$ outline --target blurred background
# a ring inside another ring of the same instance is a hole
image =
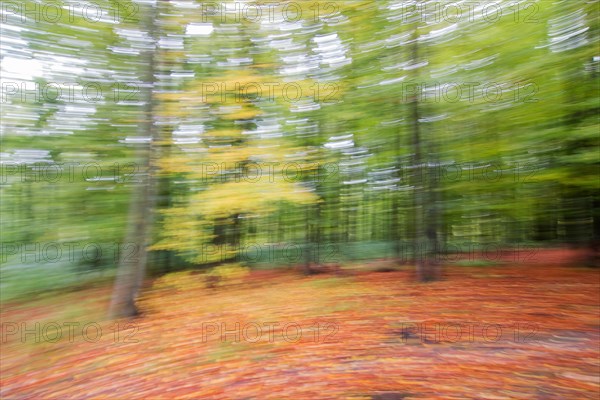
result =
[[[251,1],[226,2],[97,0],[93,2],[8,1],[2,3],[2,145],[1,178],[2,246],[1,289],[3,301],[98,280],[113,280],[119,265],[129,266],[128,276],[154,276],[187,268],[201,269],[227,264],[256,268],[300,266],[308,273],[316,266],[385,258],[421,265],[420,279],[436,278],[436,272],[426,267],[439,261],[438,255],[485,250],[554,247],[561,244],[596,249],[600,231],[599,200],[598,80],[600,72],[598,5],[595,1],[538,0],[471,3],[460,1],[355,1],[258,3]]]
[[[596,0],[554,0],[438,1],[428,0],[236,1],[206,2],[187,0],[5,1],[0,4],[0,141],[0,303],[0,398],[84,398],[335,399],[388,400],[414,398],[542,399],[598,399],[599,299],[600,268],[599,8]]]

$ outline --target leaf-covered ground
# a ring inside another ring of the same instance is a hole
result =
[[[2,398],[109,399],[336,399],[465,398],[492,399],[597,399],[600,393],[599,326],[600,294],[600,271],[552,264],[552,258],[540,263],[479,267],[447,267],[442,282],[415,284],[412,271],[382,272],[355,271],[347,275],[319,275],[305,278],[293,272],[255,271],[242,282],[208,290],[201,275],[184,274],[145,292],[140,302],[144,315],[130,322],[120,320],[118,338],[115,323],[99,322],[103,332],[97,340],[94,326],[81,336],[81,325],[97,321],[105,307],[110,288],[98,288],[41,299],[25,305],[12,304],[3,309]],[[40,333],[36,344],[35,321],[48,339],[56,336],[51,320],[62,326],[64,322],[79,322],[70,343],[66,326],[62,328],[63,338],[52,344]],[[25,338],[8,332],[23,321],[33,333]],[[227,332],[221,337],[222,323]]]

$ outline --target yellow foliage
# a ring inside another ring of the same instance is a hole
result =
[[[236,120],[251,119],[257,116],[263,114],[258,108],[242,107],[240,110],[222,115],[221,118],[228,120]]]
[[[220,286],[224,285],[233,284],[238,284],[242,283],[243,279],[250,273],[250,268],[245,267],[238,263],[233,263],[231,264],[227,264],[215,267],[208,272],[205,276],[218,278],[216,284]]]
[[[220,137],[239,137],[242,133],[242,131],[238,129],[221,129],[217,130],[213,129],[208,132],[205,136]]]
[[[207,284],[207,278],[214,277],[214,285],[218,286],[222,286],[242,283],[244,278],[250,274],[250,269],[238,263],[232,263],[219,266],[213,268],[206,273],[198,276],[191,271],[176,272],[167,274],[154,281],[151,289],[158,290],[175,290],[179,291],[196,290],[205,288]]]
[[[188,156],[183,155],[181,156],[177,156],[163,157],[158,161],[158,165],[162,173],[184,173],[191,172],[195,169],[189,164],[191,160]]]
[[[196,276],[192,275],[192,271],[185,271],[181,272],[177,272],[168,274],[163,276],[155,281],[152,286],[152,289],[158,290],[173,289],[180,291],[184,291],[192,289],[200,289],[204,287],[203,281]]]
[[[269,182],[269,176],[262,176],[260,180],[253,182],[229,182],[211,187],[207,190],[192,196],[196,203],[199,213],[214,218],[224,217],[238,213],[261,212],[269,211],[276,202],[288,202],[298,204],[311,204],[318,201],[318,196],[314,193],[309,191],[294,183],[281,180],[276,183]]]

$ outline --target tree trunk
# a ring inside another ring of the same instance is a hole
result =
[[[151,49],[146,49],[143,54],[144,80],[145,86],[141,88],[144,98],[143,120],[140,124],[140,137],[150,137],[150,141],[137,151],[141,172],[135,185],[130,201],[127,232],[125,242],[120,247],[119,264],[109,310],[109,318],[122,318],[135,316],[139,313],[135,301],[144,280],[147,260],[147,249],[151,240],[150,236],[153,218],[153,213],[155,198],[155,189],[153,161],[158,132],[155,128],[153,122],[154,114],[153,110],[154,106],[153,90],[155,79],[155,23],[156,11],[154,6],[149,5],[145,7],[145,26],[153,41]]]
[[[422,137],[421,131],[419,105],[419,96],[418,91],[413,96],[409,104],[410,110],[409,116],[413,151],[413,180],[412,184],[414,188],[413,213],[414,234],[413,243],[413,252],[418,281],[428,281],[436,279],[436,270],[433,258],[437,249],[437,233],[436,220],[437,216],[434,207],[430,184],[430,178],[425,172],[428,165],[428,156],[423,154],[423,148],[427,148],[426,144]],[[413,42],[411,46],[411,58],[413,63],[417,64],[419,59],[418,30],[416,26],[413,35]],[[418,82],[418,71],[416,67],[413,78]]]

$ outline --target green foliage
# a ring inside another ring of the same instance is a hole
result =
[[[492,261],[486,260],[462,260],[455,263],[453,264],[455,265],[463,267],[490,267],[498,265],[496,264],[498,263]]]

